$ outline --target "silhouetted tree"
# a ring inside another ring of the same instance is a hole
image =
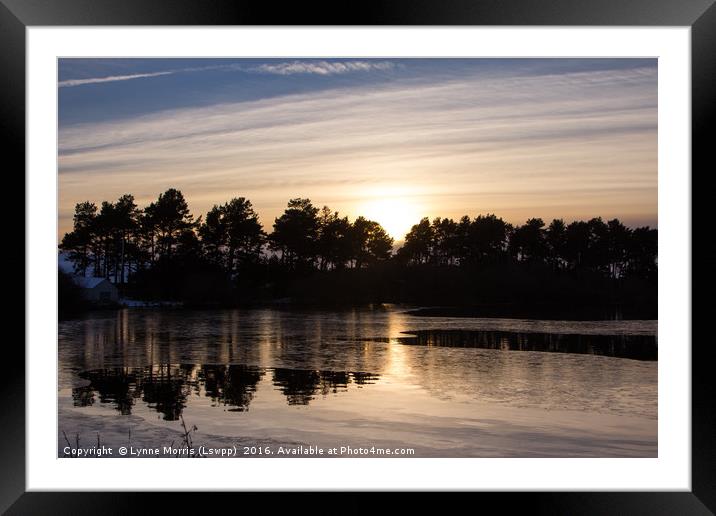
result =
[[[629,244],[627,250],[627,266],[628,272],[632,275],[642,277],[654,281],[657,276],[657,247],[658,237],[656,229],[652,229],[647,226],[634,229],[629,240]]]
[[[125,194],[118,199],[113,208],[113,217],[112,224],[115,235],[115,239],[119,248],[119,257],[118,261],[119,271],[119,283],[125,283],[126,263],[126,259],[129,249],[130,239],[138,225],[138,211],[132,194]]]
[[[95,221],[97,214],[97,206],[93,203],[87,201],[76,204],[73,219],[73,231],[64,235],[60,245],[60,249],[67,252],[70,260],[72,261],[75,274],[86,275],[88,268],[93,267],[93,272],[97,272],[95,266],[97,258],[94,251],[95,227]]]
[[[159,196],[158,200],[145,208],[146,221],[151,227],[151,232],[156,235],[153,252],[157,252],[160,258],[170,259],[175,248],[178,237],[185,231],[194,228],[196,224],[181,191],[171,188]]]
[[[599,217],[588,220],[589,234],[588,258],[587,265],[591,268],[604,274],[608,274],[609,264],[609,229],[606,223]]]
[[[109,280],[113,274],[115,283],[117,282],[115,254],[116,250],[116,226],[118,222],[115,210],[115,204],[103,200],[100,208],[99,213],[95,220],[95,231],[100,243],[102,270],[101,275]]]
[[[613,219],[607,222],[608,232],[607,252],[609,265],[609,276],[614,279],[622,277],[626,270],[626,266],[628,258],[629,241],[632,237],[630,229],[626,227],[617,219]]]
[[[506,253],[508,238],[511,227],[501,219],[492,214],[484,216],[480,215],[474,219],[467,229],[467,241],[466,246],[467,252],[466,261],[474,263],[495,263],[501,261]]]
[[[452,265],[456,263],[458,259],[458,238],[457,231],[458,225],[454,220],[450,219],[437,217],[433,221],[432,226],[432,230],[434,241],[432,247],[432,262],[439,265]]]
[[[207,214],[205,222],[200,226],[199,231],[207,258],[214,263],[219,264],[230,274],[236,274],[242,265],[255,262],[259,259],[265,239],[265,234],[250,201],[242,197],[238,197],[221,206],[215,206]]]
[[[463,266],[468,265],[473,255],[473,251],[470,243],[472,231],[472,221],[468,215],[463,215],[457,224],[455,230],[455,240],[453,252],[454,255],[458,264]]]
[[[198,230],[207,260],[221,267],[225,267],[226,260],[225,255],[225,250],[227,238],[226,224],[224,222],[224,217],[223,208],[215,204],[212,209],[207,213],[203,223]]]
[[[289,200],[287,209],[280,217],[275,219],[274,230],[270,237],[271,248],[280,252],[282,263],[290,267],[303,266],[312,264],[317,251],[316,246],[318,235],[318,208],[314,207],[310,199],[297,198]]]
[[[539,218],[531,218],[523,225],[515,228],[511,236],[509,245],[512,256],[520,261],[533,263],[543,261],[547,254],[547,248],[543,220]]]
[[[565,254],[567,238],[567,231],[565,223],[562,219],[553,219],[546,231],[546,241],[548,261],[554,269],[560,269],[564,266],[565,260]]]
[[[353,240],[352,227],[347,217],[341,218],[337,212],[333,212],[325,205],[319,214],[318,221],[317,252],[318,258],[318,266],[320,270],[326,270],[330,268],[342,269],[351,258],[353,249]]]
[[[579,269],[586,261],[590,243],[590,228],[588,223],[583,221],[574,221],[567,226],[564,251],[564,258],[572,269]]]
[[[534,295],[534,285],[556,285],[552,297],[559,298],[565,284],[584,289],[585,300],[598,291],[604,300],[621,288],[628,292],[656,286],[658,230],[645,227],[631,229],[615,218],[605,223],[600,217],[568,223],[554,218],[547,228],[541,218],[532,218],[515,228],[492,213],[475,217],[421,219],[405,236],[404,245],[393,255],[393,240],[378,223],[359,215],[353,222],[326,206],[319,210],[307,198],[291,198],[284,213],[274,221],[273,232],[266,236],[250,201],[242,196],[212,207],[205,216],[195,220],[181,191],[171,188],[140,211],[133,196],[125,193],[116,202],[76,203],[72,230],[63,236],[59,247],[71,260],[76,274],[100,276],[125,286],[122,291],[153,299],[177,299],[189,304],[226,304],[246,300],[302,296],[308,299],[333,299],[338,289],[355,293],[352,299],[366,301],[415,299],[421,295],[430,300],[436,292],[448,297],[460,289],[465,299],[475,299],[482,286],[504,301],[526,294]],[[62,277],[64,291],[70,292],[67,277]],[[340,272],[348,266],[355,270]]]
[[[404,244],[400,251],[400,256],[406,261],[419,264],[428,263],[433,255],[434,231],[429,219],[425,217],[417,224],[411,227],[410,231],[406,234]]]
[[[393,240],[378,223],[359,216],[354,222],[351,229],[351,238],[353,245],[353,258],[355,262],[355,267],[358,268],[378,262],[386,260],[390,257],[393,244]]]

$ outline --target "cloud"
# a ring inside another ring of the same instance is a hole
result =
[[[84,85],[110,82],[131,80],[136,79],[169,75],[176,73],[178,71],[164,71],[162,72],[158,72],[138,74],[111,76],[97,78],[77,79],[71,79],[58,82],[58,87],[71,87]]]
[[[338,62],[332,62],[322,61],[318,62],[306,61],[294,61],[275,64],[263,64],[257,67],[249,69],[251,71],[281,75],[304,74],[330,75],[354,72],[383,71],[395,68],[395,64],[391,62],[358,61]]]
[[[96,84],[172,75],[182,73],[190,73],[215,70],[234,71],[241,71],[249,73],[276,74],[280,75],[303,74],[330,75],[354,72],[383,71],[395,68],[394,63],[384,61],[380,62],[364,61],[332,62],[322,61],[318,62],[308,61],[295,61],[247,67],[236,64],[195,67],[146,73],[132,74],[80,79],[69,79],[58,82],[58,87],[73,87],[91,84]]]
[[[141,205],[171,185],[183,189],[197,215],[237,194],[250,197],[265,223],[277,216],[288,198],[303,195],[351,215],[374,190],[410,184],[410,193],[429,215],[456,216],[490,211],[518,222],[529,216],[553,217],[610,216],[643,220],[656,217],[657,81],[656,68],[637,69],[523,77],[487,78],[477,76],[435,83],[393,83],[387,86],[320,91],[259,100],[173,110],[119,121],[62,126],[59,137],[60,211],[66,217],[77,201],[113,199],[126,192],[134,193]]]
[[[191,67],[154,72],[102,77],[98,78],[76,79],[63,80],[58,83],[58,87],[70,87],[91,84],[130,80],[170,75],[181,73],[187,73],[217,70],[241,70],[240,66],[233,64],[227,65],[217,65],[198,67]]]

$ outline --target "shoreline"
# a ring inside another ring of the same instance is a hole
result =
[[[658,320],[658,313],[650,310],[640,310],[632,308],[624,309],[614,306],[573,307],[569,308],[555,307],[544,307],[532,308],[514,304],[490,305],[420,307],[408,310],[406,314],[417,317],[484,318],[527,319],[577,321],[643,320]]]
[[[303,311],[328,312],[352,310],[373,310],[378,311],[396,308],[403,310],[406,315],[417,317],[436,317],[478,319],[484,318],[495,319],[530,319],[554,321],[603,321],[636,320],[658,320],[658,313],[652,310],[629,307],[610,306],[556,307],[528,307],[516,304],[495,304],[460,306],[422,306],[410,303],[389,302],[332,304],[316,303],[299,303],[283,299],[273,302],[245,303],[226,305],[219,304],[201,305],[188,304],[174,301],[151,301],[123,300],[113,306],[94,306],[76,312],[61,314],[60,321],[81,318],[91,313],[115,311],[125,309],[146,309],[167,311],[188,310],[214,310],[271,309],[282,311]]]

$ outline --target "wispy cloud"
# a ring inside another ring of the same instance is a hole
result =
[[[274,64],[263,64],[257,67],[249,69],[251,71],[257,71],[263,73],[277,74],[281,75],[304,74],[330,75],[354,72],[383,71],[395,68],[395,64],[388,61],[357,61],[335,62],[322,61],[318,62],[306,61],[294,61]]]
[[[657,95],[656,68],[490,79],[475,77],[429,84],[393,84],[389,86],[322,91],[246,102],[173,110],[114,122],[91,123],[62,127],[59,136],[60,195],[61,218],[70,222],[74,202],[115,198],[128,191],[136,195],[141,205],[171,185],[183,189],[197,215],[236,194],[249,197],[269,227],[290,197],[302,195],[354,216],[368,197],[398,186],[409,186],[409,194],[425,215],[457,216],[490,211],[518,223],[528,216],[554,217],[616,216],[634,222],[656,220]]]
[[[71,79],[58,82],[58,87],[70,87],[91,84],[130,80],[170,75],[181,73],[187,73],[217,70],[241,70],[240,66],[233,64],[228,65],[217,65],[197,67],[191,67],[153,72],[121,75],[110,76],[94,78],[76,79]]]
[[[58,82],[58,87],[71,87],[92,84],[122,81],[160,76],[169,75],[176,73],[176,71],[163,71],[161,72],[146,73],[138,74],[122,75],[80,79],[71,79]]]
[[[343,74],[353,72],[386,71],[395,68],[395,64],[388,61],[357,61],[335,62],[292,61],[273,64],[264,64],[257,66],[243,66],[235,64],[185,68],[153,72],[110,76],[91,78],[69,79],[58,82],[58,88],[69,87],[148,78],[184,73],[221,70],[228,71],[240,71],[248,73],[276,74],[281,75],[303,74],[328,75]]]

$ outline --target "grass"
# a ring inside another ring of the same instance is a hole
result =
[[[188,427],[182,415],[180,416],[181,430],[180,440],[182,446],[177,450],[187,450],[187,453],[182,453],[179,451],[173,456],[176,458],[182,457],[185,458],[199,458],[204,457],[196,449],[192,435],[198,431],[198,428],[195,424]],[[74,447],[64,430],[61,431],[68,448],[76,450],[80,448],[80,434],[76,432]],[[96,449],[102,448],[100,433],[97,431],[97,436]],[[130,426],[128,433],[128,447],[131,447],[131,443],[132,435]],[[78,455],[63,453],[63,458],[78,458]],[[173,439],[169,446],[173,450],[175,441]]]

